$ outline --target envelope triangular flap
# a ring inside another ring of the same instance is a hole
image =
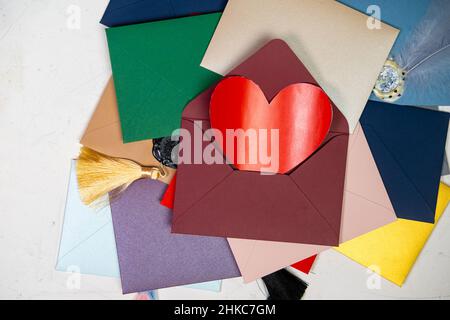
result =
[[[110,207],[107,200],[104,207],[95,209],[84,205],[80,199],[77,182],[76,169],[76,161],[72,160],[69,183],[60,244],[56,267],[57,270],[66,272],[70,271],[70,267],[77,266],[83,274],[90,274],[114,277],[118,277],[119,273],[118,266],[116,248],[114,238]]]
[[[56,270],[66,272],[70,271],[72,266],[77,266],[83,274],[89,274],[119,278],[119,271],[116,248],[114,241],[113,225],[111,221],[109,223],[101,227],[90,235],[86,237],[79,243],[73,244],[73,246],[69,252],[60,254],[57,261]]]
[[[348,135],[335,135],[329,142],[303,163],[295,170],[289,176],[315,207],[320,215],[328,222],[336,234],[337,238],[339,238],[341,219],[343,197],[342,193],[336,191],[336,189],[343,190],[345,179]],[[318,172],[321,177],[327,177],[327,182],[321,180],[323,179],[318,179]]]
[[[104,25],[109,27],[134,24],[146,22],[186,16],[197,14],[222,11],[228,0],[155,0],[110,0],[110,1],[100,22]]]
[[[434,223],[433,206],[428,204],[420,189],[416,187],[410,178],[402,167],[380,139],[372,127],[366,127],[365,132],[371,144],[371,148],[376,150],[378,163],[383,162],[380,171],[383,172],[383,181],[387,188],[388,192],[393,199],[392,203],[395,211],[398,218],[408,219]]]
[[[222,181],[228,177],[233,173],[233,168],[228,165],[216,164],[198,164],[192,163],[187,165],[179,165],[177,171],[177,190],[188,190],[188,192],[177,192],[174,204],[174,212],[184,212],[194,205],[198,200],[203,198],[206,194],[214,188],[218,182]],[[187,120],[182,120],[182,127],[189,130],[189,132],[193,132],[195,124],[191,121]],[[194,143],[191,143],[191,160],[193,163],[194,151]],[[204,120],[205,127],[210,124]],[[205,145],[208,142],[203,142],[202,151]],[[194,181],[198,181],[200,183],[191,183]]]
[[[349,136],[349,142],[344,192],[341,232],[341,243],[349,240],[371,231],[376,228],[394,222],[396,218],[393,208],[367,142],[365,135],[360,125],[358,125],[353,134]]]
[[[353,134],[349,136],[349,141],[347,161],[346,178],[345,190],[365,199],[369,199],[376,204],[385,208],[390,212],[393,212],[393,208],[377,167],[361,125],[358,125]]]
[[[187,105],[183,111],[182,115],[182,119],[194,121],[195,120],[206,120],[209,124],[209,105],[211,96],[216,86],[212,86],[203,92],[199,95]]]
[[[448,115],[444,113],[412,107],[375,102],[369,102],[361,119],[362,125],[378,168],[380,172],[398,218],[409,219],[433,223],[435,211],[446,138],[446,133],[448,129]]]
[[[173,16],[173,11],[170,5],[170,0],[156,1],[134,0],[110,0],[110,1],[100,22],[104,25],[111,27],[154,20]],[[152,6],[148,6],[150,2]],[[151,15],[150,12],[154,12]]]

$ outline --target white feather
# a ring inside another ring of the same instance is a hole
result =
[[[401,50],[398,56],[394,58],[401,67],[406,71],[405,90],[402,98],[395,103],[427,106],[446,105],[450,105],[450,0],[431,0],[429,9],[424,18],[413,33],[406,44]]]
[[[450,56],[450,0],[432,0],[429,9],[423,20],[418,26],[407,43],[401,51],[397,61],[407,72],[416,69],[421,66],[434,60],[438,60]]]

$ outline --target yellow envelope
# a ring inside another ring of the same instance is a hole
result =
[[[383,277],[401,287],[435,226],[435,224],[426,223],[409,220],[399,219],[397,221],[354,239],[341,244],[336,250],[341,253],[360,264],[378,273]],[[450,187],[442,183],[440,185],[437,205],[436,210],[436,223],[442,215],[446,208],[450,200]]]

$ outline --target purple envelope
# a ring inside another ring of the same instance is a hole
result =
[[[239,277],[240,273],[226,239],[217,237],[182,235],[171,233],[171,210],[161,205],[160,200],[165,190],[167,185],[159,181],[142,179],[135,182],[111,203],[111,209],[119,262],[123,293],[139,292],[169,287],[230,278]]]

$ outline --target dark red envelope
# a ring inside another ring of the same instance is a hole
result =
[[[308,158],[287,174],[263,175],[257,172],[240,171],[227,164],[179,164],[177,172],[177,183],[173,213],[172,232],[177,233],[287,242],[336,246],[339,242],[348,139],[348,123],[333,103],[333,119],[330,130],[321,146]],[[263,91],[269,102],[282,89],[290,84],[303,83],[318,84],[284,41],[280,40],[273,40],[232,71],[229,75],[243,76],[255,82]],[[209,114],[210,99],[214,86],[204,92],[187,105],[182,115],[182,128],[189,131],[194,138],[194,121],[199,121],[203,131],[210,129]],[[203,142],[204,149],[211,142]],[[194,155],[194,143],[190,154]]]

